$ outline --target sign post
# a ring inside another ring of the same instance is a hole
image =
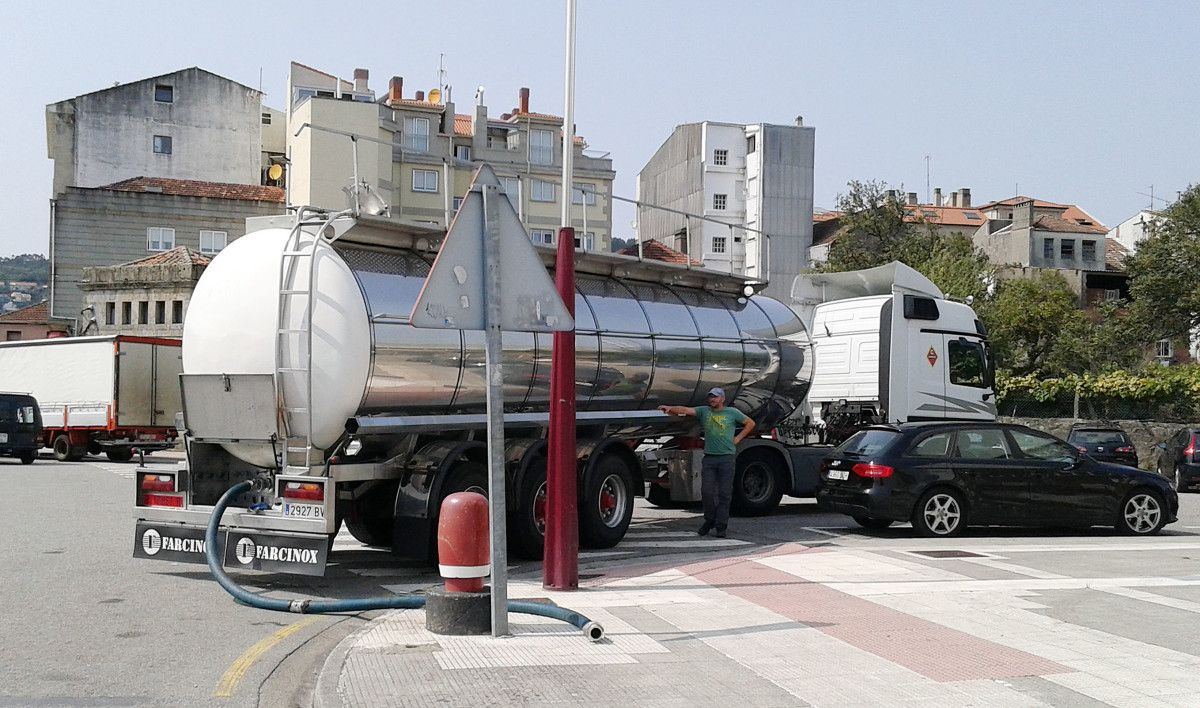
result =
[[[490,166],[480,166],[469,191],[449,229],[409,318],[414,327],[484,330],[485,336],[485,361],[488,455],[492,637],[508,635],[507,604],[507,555],[504,450],[504,424],[502,331],[549,332],[574,329],[574,323],[509,200],[499,192],[499,182]]]

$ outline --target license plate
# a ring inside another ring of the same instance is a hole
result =
[[[0,433],[0,443],[7,443],[9,438],[8,434],[6,433]]]
[[[321,505],[289,503],[285,503],[283,507],[283,515],[286,517],[311,518],[323,518],[323,508]]]
[[[834,480],[847,480],[850,473],[846,470],[842,470],[832,469],[828,473],[828,478]]]

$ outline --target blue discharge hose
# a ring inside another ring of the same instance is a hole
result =
[[[426,604],[426,597],[417,595],[392,595],[380,597],[339,600],[290,600],[264,597],[250,592],[233,581],[223,568],[221,557],[223,549],[218,547],[220,520],[233,498],[253,489],[253,482],[240,482],[225,492],[214,507],[205,534],[205,555],[210,570],[220,586],[242,604],[260,609],[305,614],[351,613],[384,609],[420,609]],[[558,606],[522,601],[509,601],[507,606],[509,612],[547,617],[568,623],[580,629],[590,641],[599,642],[604,636],[603,627],[580,613]]]

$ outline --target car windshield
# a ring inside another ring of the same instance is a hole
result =
[[[867,456],[876,454],[885,449],[900,436],[899,432],[891,430],[883,430],[871,429],[858,432],[848,439],[835,449],[835,453]]]
[[[1127,436],[1121,431],[1111,431],[1081,430],[1079,431],[1074,431],[1071,436],[1071,442],[1083,445],[1120,445],[1125,444],[1128,440]]]

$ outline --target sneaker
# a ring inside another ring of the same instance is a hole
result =
[[[727,530],[724,528],[717,528],[714,535],[718,538],[726,538],[727,534]]]
[[[705,536],[714,528],[714,524],[710,522],[706,521],[702,525],[697,531],[698,536]]]

